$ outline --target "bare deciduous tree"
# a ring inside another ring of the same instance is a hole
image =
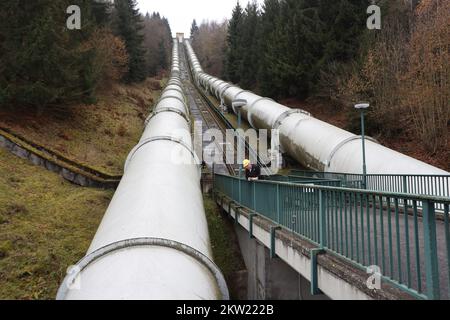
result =
[[[206,72],[218,77],[221,77],[223,72],[223,67],[225,56],[226,48],[227,26],[228,22],[224,21],[221,23],[215,22],[203,21],[193,39],[193,47],[197,54],[200,61]]]
[[[429,151],[434,153],[448,145],[450,114],[450,26],[450,2],[439,0],[423,0],[417,8],[414,27],[408,51],[408,68],[402,79],[405,93],[403,100],[404,104],[409,107],[414,123],[415,132]]]

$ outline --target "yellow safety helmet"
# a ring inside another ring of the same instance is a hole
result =
[[[250,160],[246,159],[243,161],[243,167],[246,168],[251,164]]]

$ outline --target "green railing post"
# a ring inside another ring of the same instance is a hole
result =
[[[253,209],[256,213],[257,209],[256,211],[256,182],[253,182],[253,200],[252,198],[253,202],[252,200],[253,204]]]
[[[244,155],[242,155],[242,150],[243,148],[240,133],[242,119],[241,121],[241,108],[239,108],[238,111],[238,129],[237,133],[238,141],[238,160],[237,160],[239,164],[239,176],[240,180],[242,177],[243,165],[243,161],[245,156],[245,152],[244,150]]]
[[[436,229],[436,220],[435,207],[433,202],[428,200],[423,202],[423,218],[424,238],[425,260],[426,277],[427,297],[432,300],[440,300],[439,274]]]
[[[319,237],[320,241],[320,247],[323,248],[327,246],[326,229],[327,231],[326,224],[326,205],[325,200],[326,198],[323,190],[319,190],[319,227],[320,233]]]
[[[241,126],[241,108],[239,108],[238,111],[238,129],[237,133],[238,145],[238,156],[237,154],[238,159],[237,160],[239,164],[239,203],[242,204],[241,185],[242,176],[243,172],[243,161],[245,156],[245,152],[244,150],[244,155],[242,155],[242,149],[243,149],[240,132]]]
[[[239,187],[238,189],[239,195],[238,194],[239,204],[242,204],[242,188],[241,184],[242,180],[239,176]]]
[[[234,181],[233,179],[229,179],[229,180],[231,183],[231,193],[230,197],[232,200],[236,200],[234,198]]]
[[[213,161],[212,166],[212,182],[213,190],[216,189],[217,185],[216,187],[215,174],[214,165],[215,165]]]
[[[271,259],[275,259],[277,257],[276,252],[275,243],[276,245],[276,232],[277,230],[281,230],[281,227],[279,226],[274,226],[270,227],[270,257]]]
[[[363,168],[363,189],[367,189],[367,168],[366,163],[365,144],[365,117],[364,119],[365,114],[365,110],[363,109],[361,109],[361,118],[362,144],[362,148]]]
[[[253,219],[256,215],[256,213],[250,213],[249,216],[249,238],[252,239],[254,238],[253,231]]]
[[[407,177],[405,174],[403,177],[403,193],[408,193],[407,182]]]
[[[278,183],[276,188],[277,192],[276,198],[277,204],[277,209],[276,207],[277,213],[277,221],[275,222],[280,223],[280,210],[281,212],[280,203],[280,186]]]
[[[318,285],[318,255],[324,253],[324,250],[319,248],[320,249],[315,248],[317,249],[313,249],[310,251],[311,269],[311,295],[316,296],[314,295],[318,295],[322,293]]]

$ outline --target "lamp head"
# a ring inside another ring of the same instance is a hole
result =
[[[355,107],[356,109],[365,110],[363,109],[368,109],[370,106],[370,104],[368,103],[358,103],[360,104],[356,104]]]

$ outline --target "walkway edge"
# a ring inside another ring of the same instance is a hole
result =
[[[121,180],[121,176],[116,176],[110,175],[84,165],[78,163],[44,147],[28,140],[12,132],[11,130],[0,127],[0,146],[6,149],[20,158],[28,160],[34,164],[45,168],[50,171],[60,174],[63,178],[79,186],[110,189],[116,188]]]

